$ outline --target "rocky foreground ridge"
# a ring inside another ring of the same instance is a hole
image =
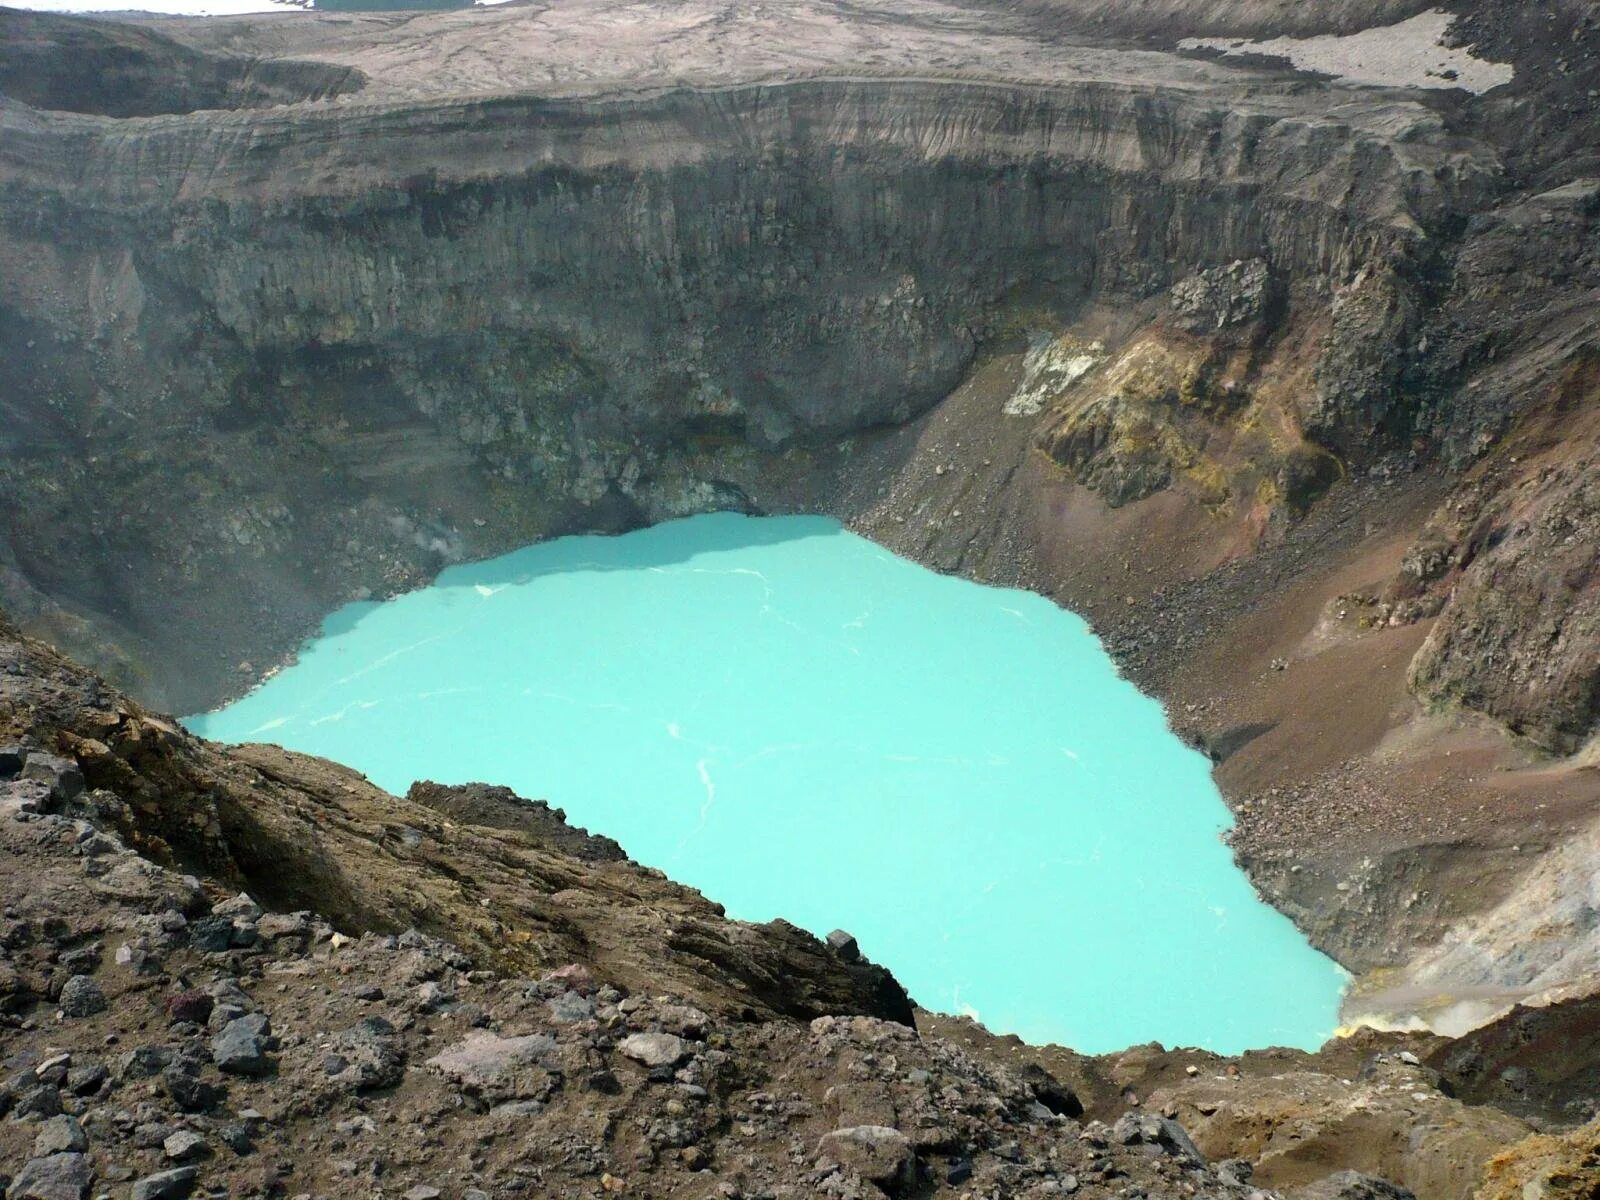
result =
[[[201,742],[0,622],[0,1186],[9,1200],[210,1196],[387,1196],[423,1200],[526,1196],[841,1197],[909,1196],[1404,1200],[1593,1197],[1600,1125],[1591,1121],[1600,1057],[1579,1035],[1597,1020],[1592,1003],[1547,1010],[1464,1041],[1371,1034],[1314,1054],[1269,1050],[1235,1060],[1150,1046],[1096,1060],[992,1037],[967,1021],[914,1012],[894,981],[842,939],[826,944],[782,922],[757,927],[727,920],[713,903],[627,860],[614,843],[566,826],[559,813],[493,788],[420,785],[400,799],[329,763],[258,746],[227,750]]]

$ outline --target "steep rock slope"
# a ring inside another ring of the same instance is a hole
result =
[[[856,1012],[909,1022],[911,1010],[903,992],[883,968],[841,960],[812,936],[781,922],[759,927],[723,920],[721,907],[625,859],[614,842],[567,827],[560,814],[496,791],[462,794],[419,784],[410,800],[389,796],[346,768],[264,746],[223,753],[148,711],[37,643],[23,640],[0,618],[0,738],[71,754],[66,785],[45,773],[37,793],[84,790],[86,810],[152,859],[202,870],[224,886],[245,888],[281,910],[312,909],[343,927],[388,932],[414,928],[449,939],[465,951],[504,968],[534,968],[580,957],[625,986],[672,985],[714,1008],[808,1016]],[[472,824],[459,829],[448,815],[469,804]]]
[[[231,752],[196,741],[42,646],[0,625],[0,1047],[0,1169],[12,1200],[76,1200],[130,1183],[133,1196],[343,1194],[352,1189],[412,1197],[629,1194],[672,1196],[1126,1196],[1130,1191],[1267,1200],[1275,1187],[1342,1186],[1342,1171],[1382,1172],[1426,1200],[1467,1200],[1492,1153],[1519,1165],[1544,1150],[1518,1118],[1461,1103],[1408,1046],[1468,1065],[1510,1032],[1479,1043],[1368,1035],[1314,1055],[1275,1050],[1236,1059],[1143,1046],[1099,1061],[992,1037],[965,1020],[912,1013],[888,974],[788,927],[730,923],[706,900],[624,860],[615,844],[566,826],[559,814],[494,788],[418,786],[411,801],[384,795],[332,763],[251,747]],[[1572,1066],[1568,1045],[1522,1050],[1518,1061],[1539,1074]],[[1539,1023],[1548,1034],[1581,1027],[1554,1012]]]

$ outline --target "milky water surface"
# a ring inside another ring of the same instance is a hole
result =
[[[571,537],[443,573],[434,586],[386,603],[352,604],[331,617],[297,662],[241,701],[188,724],[220,741],[270,741],[347,762],[398,793],[417,779],[496,782],[564,807],[573,821],[618,839],[630,855],[706,892],[742,919],[785,917],[821,934],[842,925],[926,1007],[975,1015],[991,1028],[1098,1052],[1152,1039],[1228,1051],[1272,1043],[1312,1047],[1333,1031],[1343,975],[1256,896],[1218,837],[1229,821],[1204,759],[1170,733],[1159,705],[1122,680],[1083,620],[1040,597],[937,575],[821,519],[715,515],[674,522],[621,537]]]

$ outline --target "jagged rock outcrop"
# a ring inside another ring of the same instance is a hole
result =
[[[1479,485],[1441,515],[1411,559],[1408,575],[1394,591],[1399,600],[1428,596],[1441,615],[1411,667],[1412,686],[1425,697],[1486,712],[1532,740],[1564,754],[1577,750],[1600,725],[1600,442],[1562,439],[1527,446],[1533,453],[1511,457],[1490,489]],[[1595,425],[1591,415],[1558,404],[1552,416],[1570,435]],[[1584,363],[1570,389],[1581,394],[1596,377],[1594,361]]]
[[[227,888],[243,889],[281,911],[313,910],[345,930],[397,933],[411,927],[449,940],[468,955],[508,970],[538,970],[580,958],[625,987],[672,987],[707,1007],[740,1014],[781,1013],[802,1017],[842,1013],[911,1021],[910,1001],[886,970],[864,961],[845,961],[814,936],[782,921],[757,926],[726,920],[720,906],[619,855],[613,843],[570,828],[550,810],[529,806],[524,820],[498,819],[510,802],[498,789],[417,787],[412,800],[390,796],[347,768],[262,745],[224,751],[194,738],[13,629],[0,617],[0,745],[32,745],[14,791],[35,801],[68,800],[156,862],[203,873]]]
[[[1569,1133],[1559,1135],[1537,1134],[1494,1157],[1488,1164],[1485,1181],[1475,1200],[1525,1200],[1529,1197],[1539,1197],[1543,1200],[1587,1200],[1595,1195],[1600,1173],[1600,1119]]]
[[[1517,1007],[1503,1017],[1433,1050],[1425,1061],[1439,1072],[1454,1093],[1468,1103],[1493,1105],[1544,1125],[1563,1126],[1600,1116],[1600,995],[1590,994],[1540,1007]]]

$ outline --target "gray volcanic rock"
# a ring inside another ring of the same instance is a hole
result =
[[[426,1064],[472,1095],[494,1102],[542,1098],[551,1088],[551,1069],[556,1066],[557,1042],[547,1035],[535,1034],[512,1038],[503,1038],[489,1032],[473,1032],[462,1042],[446,1049],[428,1060]]]
[[[867,1125],[832,1130],[820,1140],[817,1153],[818,1161],[835,1164],[871,1182],[892,1190],[912,1184],[916,1174],[916,1162],[910,1139],[895,1128]]]
[[[83,1153],[57,1153],[28,1160],[11,1181],[6,1193],[7,1200],[84,1200],[94,1176],[88,1159]]]
[[[908,420],[948,394],[1024,289],[1053,311],[1140,303],[1188,276],[1253,261],[1309,295],[1343,285],[1363,267],[1386,279],[1432,251],[1431,229],[1485,203],[1499,185],[1494,152],[1412,99],[1319,90],[1174,54],[1073,45],[1046,22],[912,3],[876,22],[846,21],[858,44],[731,7],[661,50],[643,33],[594,35],[617,15],[614,0],[361,23],[344,41],[325,22],[236,28],[280,53],[340,57],[369,76],[358,101],[199,112],[139,124],[10,103],[0,159],[0,264],[36,263],[0,333],[20,402],[0,480],[0,602],[69,645],[132,656],[124,675],[178,710],[199,710],[273,661],[340,600],[422,581],[445,563],[574,529],[610,530],[685,512],[764,504],[770,466],[841,437]],[[1328,400],[1332,421],[1373,408],[1390,369],[1360,372],[1362,395]],[[102,574],[68,530],[99,529],[120,569]],[[153,471],[187,498],[182,507],[152,504],[139,489]],[[1364,331],[1368,352],[1385,362],[1399,327]],[[146,164],[191,162],[181,177]],[[59,494],[58,506],[7,501]],[[651,77],[691,83],[651,91]]]
[[[130,1194],[132,1200],[180,1200],[190,1194],[199,1174],[198,1167],[186,1166],[156,1173],[134,1182]]]
[[[683,1061],[690,1054],[690,1046],[684,1039],[672,1034],[657,1032],[631,1034],[620,1042],[618,1048],[623,1055],[651,1068],[672,1067]]]
[[[59,999],[60,1010],[68,1017],[87,1017],[105,1011],[109,1004],[98,984],[90,976],[76,975],[67,980],[63,986]]]
[[[77,1119],[68,1115],[60,1115],[45,1121],[34,1141],[33,1152],[36,1159],[63,1153],[80,1153],[88,1148],[87,1138],[81,1125]]]
[[[368,1017],[351,1027],[335,1034],[329,1041],[329,1050],[323,1061],[323,1069],[328,1078],[341,1087],[356,1091],[393,1087],[403,1079],[405,1071],[405,1054],[394,1027],[382,1017]]]
[[[1292,1192],[1292,1200],[1417,1200],[1412,1192],[1379,1178],[1354,1171],[1342,1171]]]
[[[226,1073],[253,1076],[265,1074],[271,1069],[271,1061],[267,1052],[271,1046],[270,1022],[264,1014],[252,1013],[230,1020],[211,1041],[211,1056],[218,1069]]]

